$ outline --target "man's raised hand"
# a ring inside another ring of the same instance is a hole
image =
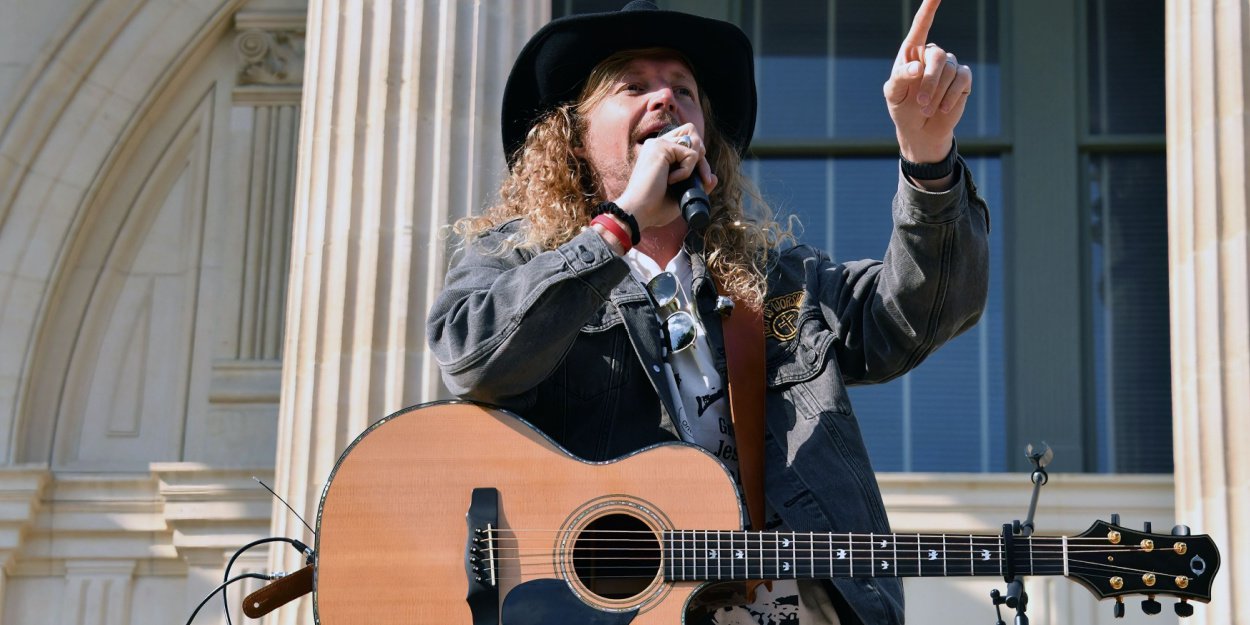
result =
[[[972,73],[968,66],[959,64],[955,56],[927,40],[940,0],[924,0],[915,15],[911,28],[898,52],[892,72],[883,89],[889,112],[894,123],[901,153],[908,160],[920,163],[938,162],[945,158],[952,145],[954,128],[962,116],[972,87]]]

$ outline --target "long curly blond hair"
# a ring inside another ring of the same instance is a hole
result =
[[[642,58],[678,59],[691,68],[691,64],[676,51],[663,48],[618,52],[595,67],[577,101],[559,106],[536,122],[512,160],[511,172],[501,186],[499,202],[479,215],[459,219],[452,227],[463,242],[516,217],[525,218],[522,238],[510,245],[548,251],[572,239],[590,222],[592,209],[606,199],[599,180],[588,161],[576,154],[587,131],[584,113],[600,102],[631,60]],[[704,141],[708,163],[720,179],[710,195],[710,223],[703,236],[707,267],[721,292],[750,307],[758,309],[764,300],[766,269],[773,252],[786,242],[793,242],[792,228],[778,223],[750,179],[741,172],[741,159],[736,149],[717,128],[708,98],[700,94],[705,123]]]

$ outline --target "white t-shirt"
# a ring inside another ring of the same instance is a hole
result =
[[[674,419],[683,439],[704,448],[721,460],[740,487],[738,455],[732,426],[726,385],[717,371],[703,325],[696,323],[696,339],[691,346],[681,351],[666,355],[665,372],[673,396],[680,399]],[[716,609],[707,622],[712,625],[839,625],[839,620],[825,592],[814,582],[790,580],[773,581],[771,591],[764,585],[758,586],[754,603]],[[662,270],[651,257],[632,249],[624,257],[633,277],[645,285],[662,271],[671,272],[677,278],[679,308],[699,319],[690,297],[693,278],[689,254],[683,249]],[[771,509],[766,509],[766,530],[782,530],[780,519]]]

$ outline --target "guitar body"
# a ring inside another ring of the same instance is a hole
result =
[[[325,489],[319,510],[314,605],[321,625],[427,623],[470,625],[475,619],[466,598],[472,583],[466,569],[466,546],[471,544],[466,520],[476,488],[495,488],[499,497],[490,550],[481,553],[486,578],[479,586],[495,582],[491,610],[502,610],[503,625],[574,622],[680,624],[688,599],[703,583],[664,581],[660,540],[661,531],[693,527],[711,530],[742,530],[739,497],[727,471],[712,456],[693,446],[676,443],[659,445],[615,461],[594,464],[569,455],[528,424],[506,412],[455,402],[421,406],[388,416],[361,435],[341,457]],[[601,560],[611,565],[615,554],[639,553],[635,569],[612,570],[577,555],[599,546]],[[637,544],[596,545],[594,536],[638,536]]]

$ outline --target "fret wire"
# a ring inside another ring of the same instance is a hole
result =
[[[707,548],[707,530],[703,530],[703,537],[704,543],[703,548],[700,549],[698,544],[696,543],[696,569],[696,576],[697,574],[697,570],[698,560],[703,560],[704,572],[703,578],[706,579],[709,573],[709,562],[706,558]]]
[[[829,571],[829,575],[831,578],[834,577],[833,545],[833,534],[827,535],[828,541],[828,549]]]
[[[875,577],[875,539],[874,534],[870,531],[869,538],[870,556],[869,561],[870,577]]]
[[[918,532],[916,535],[917,569],[918,577],[923,577],[923,561],[921,558],[921,546],[920,535]]]
[[[1030,563],[1029,564],[1030,575],[1034,575],[1034,566],[1033,539],[1030,535],[1028,538],[1027,536]]]
[[[688,579],[686,575],[686,546],[685,531],[683,531],[682,536],[682,576],[683,580]]]
[[[672,559],[672,578],[679,580],[684,579],[685,565],[682,561],[682,549],[681,545],[685,542],[684,538],[681,534],[681,530],[676,530],[674,534],[675,539],[672,543],[672,555],[674,555],[674,559]]]
[[[763,536],[764,532],[758,532],[759,540],[759,554],[758,558],[759,562],[759,575],[760,579],[764,579],[764,563],[763,540]]]
[[[899,577],[899,537],[894,535],[894,540],[889,541],[891,549],[894,549],[894,576]]]
[[[741,579],[747,579],[750,577],[748,568],[749,562],[748,556],[749,552],[749,537],[744,532],[743,539],[743,543],[742,547],[743,551],[743,557],[742,562],[743,570]]]
[[[798,551],[797,532],[792,531],[791,542],[791,559],[793,562],[793,567],[796,580],[799,572],[798,566],[800,557]]]
[[[772,543],[772,547],[774,555],[774,565],[773,578],[781,578],[781,570],[782,558],[780,533],[775,531],[771,533]]]
[[[816,577],[815,562],[815,536],[813,531],[809,531],[809,541],[810,545],[809,550],[809,561],[810,573],[812,577]]]
[[[677,556],[674,563],[674,568],[675,578],[679,580],[684,580],[684,564],[685,556],[684,551],[685,547],[684,534],[684,530],[677,530],[677,544],[675,548],[675,552]]]
[[[835,573],[834,552],[834,537],[831,533],[828,537],[829,539],[829,565],[830,577],[834,577]]]
[[[1003,565],[1004,553],[1006,549],[1006,541],[1000,535],[999,540],[999,575],[1003,575]],[[1011,556],[1015,557],[1015,554],[1011,555]]]
[[[689,557],[689,580],[695,580],[699,579],[698,562],[698,530],[690,530]]]
[[[731,540],[731,548],[734,552],[734,558],[732,567],[735,579],[739,579],[737,572],[737,549],[735,540]],[[745,568],[746,558],[745,560],[747,544],[744,533],[743,544],[743,558],[744,570],[741,579],[746,579],[747,575]]]
[[[1069,571],[1068,558],[1068,553],[1067,538],[1065,535],[1062,539],[1063,566],[1064,570],[1063,569],[1064,576],[1068,576]]]
[[[1004,538],[1000,537],[998,542],[999,558],[999,576],[1003,575]]]
[[[849,557],[850,575],[854,578],[854,564],[855,560],[854,549],[854,534],[848,534]]]

